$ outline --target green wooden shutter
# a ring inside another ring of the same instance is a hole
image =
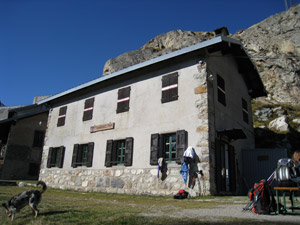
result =
[[[59,156],[59,162],[58,166],[59,168],[63,168],[64,157],[65,151],[65,147],[63,146],[60,147]]]
[[[51,168],[52,154],[53,149],[51,146],[49,149],[47,163],[47,168]]]
[[[176,163],[181,164],[181,160],[183,156],[185,149],[186,151],[187,145],[187,132],[184,130],[180,130],[176,132]]]
[[[112,166],[111,162],[111,158],[113,146],[113,140],[107,140],[106,150],[105,165],[106,167],[110,167]]]
[[[94,142],[90,142],[89,144],[88,142],[88,148],[87,161],[86,166],[88,167],[92,167],[93,158],[94,146]]]
[[[229,174],[230,190],[231,192],[235,192],[236,190],[236,173],[235,158],[235,154],[234,147],[230,145],[229,146]]]
[[[151,141],[150,158],[150,165],[157,165],[158,163],[157,161],[158,157],[158,153],[160,149],[160,136],[157,132],[156,134],[151,134]]]
[[[135,140],[131,137],[127,138],[126,137],[125,144],[125,160],[124,165],[127,166],[132,166],[133,150],[133,140]]]
[[[72,167],[75,168],[77,167],[77,163],[76,165],[77,161],[77,157],[79,146],[79,144],[74,144],[73,154],[72,159]]]

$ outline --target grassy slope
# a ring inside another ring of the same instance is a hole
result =
[[[219,221],[209,221],[205,218],[188,218],[183,215],[178,218],[170,216],[171,211],[174,216],[174,211],[179,213],[184,209],[214,208],[220,204],[232,204],[232,201],[227,201],[232,197],[218,197],[217,200],[213,197],[205,197],[181,200],[176,200],[171,197],[160,197],[140,196],[98,193],[85,193],[81,192],[57,190],[49,188],[43,195],[43,199],[39,206],[40,214],[36,219],[32,216],[30,208],[26,206],[19,214],[18,212],[15,219],[12,223],[5,213],[3,208],[0,212],[0,224],[31,224],[35,225],[40,224],[44,225],[57,224],[115,224],[156,224],[173,225],[186,224],[190,225],[195,224],[212,224],[216,223],[220,224],[260,224],[260,222],[255,222],[246,219],[228,218],[219,218]],[[31,188],[7,187],[0,187],[0,202],[6,201],[15,194]],[[246,197],[241,197],[244,202]],[[263,223],[267,225],[272,223]]]

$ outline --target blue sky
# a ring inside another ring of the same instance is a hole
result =
[[[284,0],[162,0],[24,0],[0,0],[0,101],[7,106],[32,104],[34,96],[49,95],[56,94],[102,76],[103,67],[106,61],[128,51],[138,49],[148,41],[158,35],[173,30],[211,31],[222,26],[227,26],[231,34],[241,29],[245,29],[265,19],[271,15],[284,11],[285,7]],[[294,4],[300,2],[294,0]]]

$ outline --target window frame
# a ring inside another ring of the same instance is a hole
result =
[[[125,151],[126,139],[121,139],[113,142],[113,149],[112,160],[111,162],[116,165],[118,166],[122,166],[124,165],[125,157]]]
[[[243,121],[248,124],[249,124],[249,116],[248,105],[247,101],[243,98],[242,99],[242,109]]]
[[[218,102],[222,104],[224,106],[226,106],[226,88],[225,81],[218,73],[217,76],[217,94]]]
[[[86,99],[84,105],[83,116],[82,121],[92,120],[91,119],[93,118],[94,102],[95,98],[94,97],[92,98]]]
[[[65,125],[65,121],[67,112],[67,106],[64,106],[59,108],[59,113],[57,123],[57,127],[60,127]]]
[[[107,167],[118,166],[132,166],[133,152],[134,146],[134,140],[132,137],[128,137],[124,139],[112,140],[107,140],[105,163],[106,168]],[[120,143],[121,145],[121,151],[119,151]]]
[[[173,133],[161,134],[162,141],[163,153],[165,161],[171,163],[176,161],[176,132]],[[170,144],[171,142],[171,146]]]
[[[178,76],[179,78],[178,72],[177,72],[166,75],[165,74],[162,78],[162,82],[161,97],[161,104],[174,101],[178,100]]]
[[[45,132],[40,130],[35,130],[34,133],[32,147],[35,148],[43,148],[44,142]]]
[[[94,142],[90,142],[88,143],[78,144],[74,144],[73,151],[72,160],[72,164],[70,165],[74,168],[79,167],[77,166],[92,167],[93,159],[94,146]]]
[[[151,134],[150,155],[150,165],[157,165],[159,160],[157,159],[162,158],[166,159],[165,152],[164,143],[164,139],[167,135],[171,135],[176,134],[176,157],[172,157],[172,159],[167,161],[167,162],[171,163],[176,162],[177,164],[181,164],[182,162],[182,156],[188,145],[188,132],[184,130],[178,130],[178,131],[170,133],[166,133],[158,134],[160,133]]]
[[[47,168],[55,167],[59,168],[63,168],[64,159],[65,151],[65,147],[63,146],[59,146],[61,147],[51,147],[49,148],[47,164]]]
[[[130,105],[130,96],[131,88],[130,86],[128,87],[122,88],[118,90],[117,108],[116,110],[117,114],[129,111]]]

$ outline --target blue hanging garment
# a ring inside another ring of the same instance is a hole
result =
[[[186,186],[188,173],[189,169],[188,166],[186,162],[183,162],[182,167],[181,165],[180,173],[182,177],[185,184]]]
[[[161,174],[163,171],[164,163],[164,159],[163,158],[159,158],[158,161],[158,171],[157,178],[159,178],[159,173],[161,170]]]

